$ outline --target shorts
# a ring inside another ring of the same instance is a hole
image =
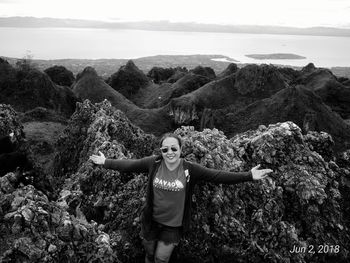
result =
[[[140,237],[148,241],[154,240],[158,241],[162,241],[166,244],[167,244],[171,243],[177,245],[182,237],[182,227],[173,227],[164,225],[159,223],[152,220],[151,229],[146,233],[145,233],[143,225],[141,223],[141,228]]]

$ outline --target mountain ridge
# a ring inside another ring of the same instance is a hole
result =
[[[350,28],[322,27],[309,27],[305,28],[282,26],[260,25],[230,25],[210,24],[190,22],[151,21],[112,22],[99,21],[95,20],[71,19],[50,18],[46,17],[42,18],[32,17],[26,17],[16,16],[14,17],[0,17],[0,27],[61,27],[84,28],[97,28],[120,29],[159,31],[175,31],[198,32],[238,33],[269,34],[303,35],[326,36],[337,36],[350,37]]]

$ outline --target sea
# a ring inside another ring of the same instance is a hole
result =
[[[317,67],[350,67],[350,37],[295,35],[253,34],[237,33],[193,32],[167,31],[154,31],[115,29],[69,28],[14,28],[0,27],[0,56],[22,58],[29,55],[34,59],[43,59],[47,60],[56,59],[132,59],[149,56],[160,55],[177,55],[214,54],[227,56],[238,63],[268,63],[296,66],[304,66],[311,62]],[[305,59],[294,59],[260,60],[247,57],[248,54],[271,54],[274,53],[289,53],[305,57]]]

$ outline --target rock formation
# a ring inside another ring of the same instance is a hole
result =
[[[274,169],[273,173],[263,181],[246,183],[232,186],[207,184],[201,184],[195,190],[193,197],[192,229],[174,253],[173,262],[232,262],[233,257],[239,262],[328,262],[332,259],[342,263],[348,258],[350,245],[348,211],[348,197],[344,196],[350,189],[346,184],[350,174],[350,154],[344,153],[338,165],[328,148],[332,142],[326,134],[314,132],[308,136],[303,136],[300,128],[291,121],[264,126],[239,134],[230,139],[217,129],[197,131],[190,127],[183,127],[175,131],[184,141],[183,156],[188,160],[197,162],[209,168],[239,171],[247,170],[259,163],[264,167]],[[140,230],[139,217],[145,199],[146,175],[121,173],[94,165],[88,158],[93,153],[102,152],[109,158],[138,158],[152,154],[157,147],[156,137],[145,133],[129,121],[122,112],[115,110],[107,101],[95,105],[87,101],[78,104],[77,110],[72,116],[67,127],[57,143],[59,147],[55,166],[57,199],[49,200],[46,195],[32,186],[18,183],[18,176],[12,172],[0,178],[0,222],[2,236],[7,237],[0,247],[0,262],[19,260],[29,262],[87,262],[91,261],[112,262],[142,262],[143,250],[138,234]],[[293,246],[318,248],[319,244],[333,245],[334,253],[289,253]],[[332,156],[324,158],[328,153]]]

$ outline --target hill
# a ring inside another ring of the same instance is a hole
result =
[[[235,134],[251,129],[256,129],[259,124],[267,125],[278,122],[291,121],[302,127],[304,134],[309,131],[326,132],[332,135],[338,150],[343,150],[350,147],[350,127],[342,118],[323,103],[322,99],[306,88],[302,86],[288,87],[280,91],[269,98],[257,101],[236,112],[226,114],[225,118],[220,118],[220,121],[214,122],[214,126],[223,131],[230,137]]]
[[[94,103],[100,102],[107,100],[117,109],[122,110],[131,121],[145,131],[156,134],[161,134],[172,128],[172,123],[166,108],[150,109],[141,109],[107,84],[102,78],[98,76],[96,71],[92,67],[88,67],[78,75],[76,83],[72,86],[74,94],[78,97],[83,100],[87,99]]]
[[[0,60],[0,103],[11,104],[16,111],[23,112],[29,111],[37,107],[42,107],[54,110],[66,117],[69,117],[75,110],[75,104],[77,100],[70,88],[64,86],[60,86],[53,83],[48,75],[37,69],[29,64],[23,63],[24,64],[19,63],[17,68],[15,68],[6,61],[1,59]]]

